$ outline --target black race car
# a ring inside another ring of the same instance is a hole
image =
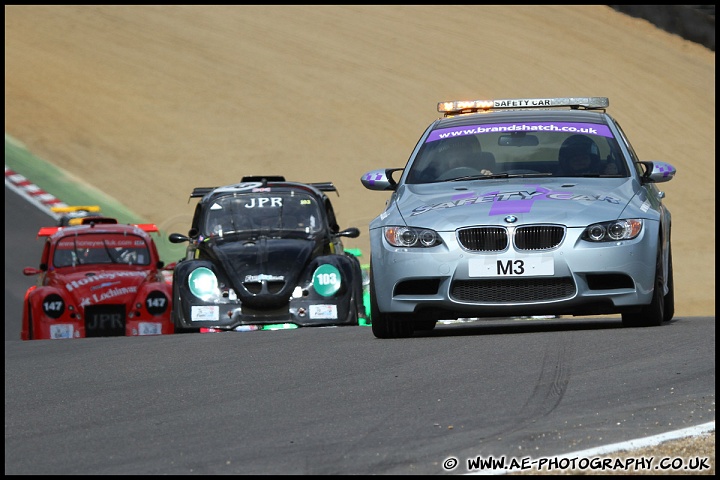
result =
[[[178,262],[174,271],[172,316],[177,332],[192,332],[235,331],[322,326],[367,324],[363,298],[361,266],[358,259],[343,249],[342,237],[357,238],[361,232],[355,227],[340,230],[330,200],[325,192],[335,192],[337,188],[330,182],[309,184],[287,181],[281,176],[245,176],[240,183],[218,187],[197,187],[193,191],[190,198],[199,198],[188,235],[173,233],[168,236],[171,243],[189,242],[186,257]]]

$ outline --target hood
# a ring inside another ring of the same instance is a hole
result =
[[[59,286],[69,293],[79,305],[83,306],[91,304],[132,304],[141,285],[148,279],[149,275],[147,271],[120,270],[114,271],[88,269],[74,270],[68,273],[56,271],[50,283]]]
[[[306,266],[314,255],[315,242],[307,239],[294,239],[262,237],[252,240],[219,243],[209,246],[213,254],[217,257],[218,263],[224,267],[229,280],[241,301],[247,305],[259,308],[268,308],[286,305]]]
[[[632,179],[572,179],[537,179],[519,178],[515,179],[485,180],[468,182],[449,182],[430,184],[406,185],[395,193],[396,206],[407,225],[431,228],[438,231],[451,231],[460,226],[470,225],[495,224],[508,214],[518,218],[516,225],[536,223],[553,223],[574,226],[583,226],[596,221],[605,221],[618,218],[634,196]]]

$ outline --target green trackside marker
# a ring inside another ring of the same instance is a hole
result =
[[[341,285],[341,276],[339,270],[334,266],[329,264],[325,264],[318,267],[313,274],[313,285],[316,292],[320,295],[326,297],[334,295],[339,289]]]
[[[294,329],[298,328],[298,325],[291,323],[283,323],[279,324],[272,324],[264,325],[262,326],[262,330],[275,330]]]

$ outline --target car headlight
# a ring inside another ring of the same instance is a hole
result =
[[[204,301],[210,301],[211,299],[219,297],[218,283],[216,275],[209,268],[201,267],[192,271],[188,277],[188,285],[192,294]]]
[[[408,247],[423,248],[432,247],[441,244],[442,242],[438,234],[434,230],[402,226],[393,226],[391,227],[384,227],[384,237],[392,246],[399,247]]]
[[[642,219],[622,219],[613,221],[594,224],[587,227],[582,237],[585,240],[593,242],[608,242],[633,239],[639,235],[642,229],[643,224]]]

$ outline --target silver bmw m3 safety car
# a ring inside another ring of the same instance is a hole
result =
[[[370,222],[370,305],[373,334],[379,338],[409,337],[416,331],[432,329],[440,319],[528,316],[573,316],[619,314],[626,326],[657,326],[674,316],[674,295],[671,244],[671,215],[656,184],[671,180],[677,171],[670,163],[642,160],[638,157],[618,122],[606,112],[610,101],[604,97],[577,98],[539,98],[440,102],[437,108],[444,116],[431,123],[419,140],[404,167],[373,170],[360,177],[365,188],[392,192],[383,212]]]

